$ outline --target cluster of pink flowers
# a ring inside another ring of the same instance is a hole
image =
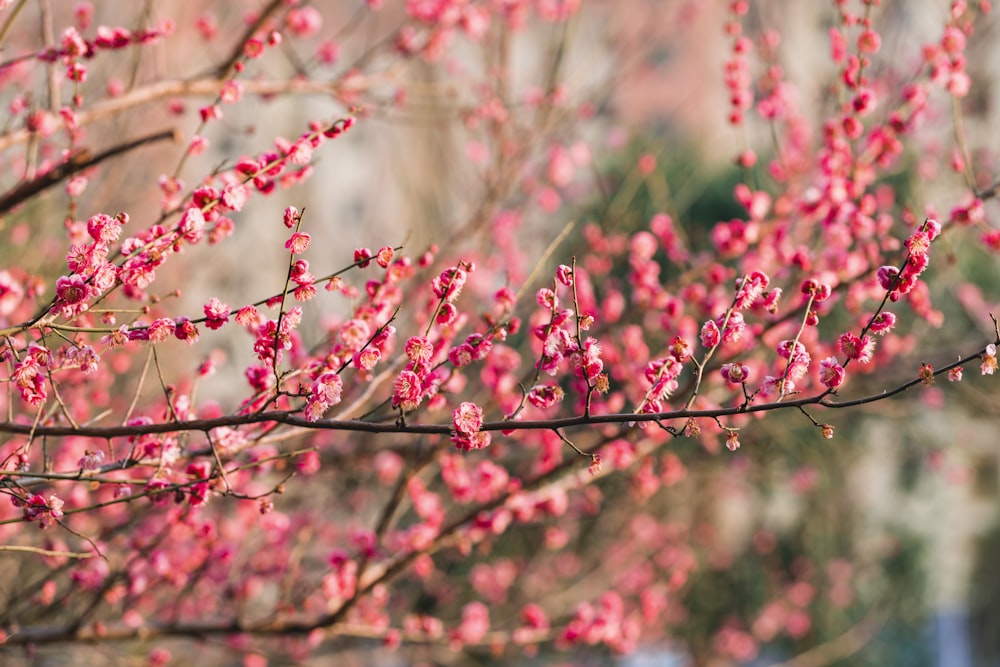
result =
[[[452,439],[458,449],[463,450],[481,449],[489,446],[491,439],[491,433],[482,430],[483,420],[483,413],[482,408],[471,402],[462,402],[453,412],[452,422],[455,433]]]
[[[164,23],[161,27],[151,30],[142,30],[132,31],[124,27],[97,26],[94,38],[89,40],[82,37],[76,27],[66,28],[61,37],[60,48],[51,48],[37,54],[39,59],[48,62],[62,61],[65,66],[66,78],[76,84],[82,84],[87,80],[88,67],[80,61],[91,59],[101,50],[117,50],[132,45],[138,45],[150,43],[172,32],[172,26]],[[74,99],[75,106],[81,106],[83,101],[78,94]]]
[[[22,508],[22,515],[25,521],[32,522],[37,521],[40,528],[47,528],[55,523],[64,516],[63,507],[65,502],[52,493],[47,497],[38,494],[34,494],[26,498],[15,495],[10,496],[13,506]]]
[[[742,34],[741,20],[749,10],[749,3],[745,0],[732,0],[728,6],[730,17],[725,26],[726,33],[733,38],[731,54],[725,63],[725,72],[724,81],[729,93],[729,112],[728,119],[730,123],[737,126],[743,123],[744,113],[753,106],[752,76],[750,70],[748,55],[752,48],[752,41]]]
[[[510,591],[554,592],[586,571],[581,515],[600,523],[603,494],[619,489],[638,505],[688,476],[686,453],[664,444],[685,435],[712,452],[754,447],[754,419],[790,403],[828,402],[853,373],[875,371],[914,346],[904,329],[911,314],[937,324],[926,276],[942,225],[898,202],[889,182],[922,119],[934,120],[929,93],[936,84],[959,98],[970,92],[965,58],[973,10],[956,0],[942,36],[923,50],[924,73],[896,91],[874,61],[884,42],[871,17],[878,0],[834,3],[838,25],[830,31],[837,103],[820,125],[808,124],[778,58],[778,32],[753,33],[747,0],[729,0],[726,14],[725,113],[738,136],[737,163],[745,181],[732,188],[734,208],[708,229],[653,211],[644,223],[630,207],[626,225],[589,222],[575,241],[567,231],[538,264],[562,257],[539,289],[534,216],[550,217],[592,197],[590,169],[592,146],[567,128],[548,132],[547,113],[587,119],[599,110],[578,103],[576,87],[553,80],[527,89],[497,73],[491,27],[520,29],[531,16],[563,22],[581,10],[580,0],[407,0],[400,12],[402,27],[371,46],[370,59],[442,58],[457,39],[490,45],[487,78],[455,98],[470,165],[489,187],[490,202],[476,216],[496,252],[479,253],[465,238],[409,256],[381,240],[343,253],[338,271],[317,255],[309,218],[292,205],[280,215],[288,277],[253,305],[207,295],[186,316],[170,311],[180,293],[159,290],[164,268],[188,247],[242,233],[251,203],[310,177],[316,152],[355,122],[310,123],[307,131],[255,148],[187,187],[183,161],[207,161],[210,138],[230,107],[271,86],[328,91],[359,116],[382,113],[383,93],[406,112],[411,90],[391,69],[334,72],[341,37],[324,37],[336,9],[294,1],[270,3],[269,16],[246,12],[247,32],[209,82],[218,96],[190,114],[198,127],[173,175],[161,175],[152,217],[138,230],[125,214],[77,220],[91,169],[68,182],[66,274],[48,281],[19,268],[0,270],[1,353],[13,396],[3,480],[12,491],[7,521],[66,526],[65,542],[94,534],[93,550],[128,545],[143,558],[94,558],[62,568],[37,598],[54,601],[76,589],[99,595],[113,615],[124,602],[121,635],[167,618],[232,618],[251,606],[277,625],[293,615],[318,626],[303,642],[303,656],[327,635],[330,618],[395,647],[408,640],[454,648],[555,642],[559,648],[600,646],[627,653],[684,617],[689,577],[699,566],[727,568],[733,559],[705,526],[676,525],[663,517],[635,516],[632,538],[610,542],[598,562],[611,577],[605,588],[560,605],[562,593],[527,605]],[[781,633],[797,640],[810,632],[812,594],[799,587],[712,629],[704,651],[744,662]],[[68,162],[92,116],[82,109],[38,110],[27,92],[12,102],[42,160],[36,174]],[[213,345],[233,324],[243,328],[256,356],[240,396],[206,400],[203,380],[226,365],[221,350],[211,350],[184,372],[172,340]],[[168,33],[167,26],[148,32],[101,28],[89,42],[74,28],[38,59],[64,64],[75,93],[86,80],[88,58]],[[310,50],[330,79],[271,81],[268,68],[240,81],[249,66],[284,39]],[[988,229],[988,201],[996,192],[971,192],[953,208],[944,232],[977,225],[987,246],[1000,247],[1000,232]],[[642,153],[623,178],[622,193],[634,182],[661,206],[663,168],[653,153]],[[485,561],[500,535],[526,526],[539,547],[529,556]],[[747,127],[753,114],[769,126],[775,151],[758,169]],[[397,610],[424,592],[443,603],[462,601],[439,616]],[[324,505],[288,501],[285,482],[323,485]],[[206,11],[192,21],[206,40],[230,34]],[[962,361],[997,373],[995,344]],[[803,495],[818,485],[812,469],[795,473],[791,486]],[[915,376],[928,385],[942,372],[925,362]],[[979,177],[958,149],[951,169]],[[320,299],[338,302],[304,330]],[[775,536],[757,535],[752,544],[764,554]],[[505,603],[521,620],[498,624]],[[625,198],[615,196],[606,218],[615,219]],[[608,144],[626,145],[626,134],[611,130]],[[805,414],[824,438],[835,430]],[[442,77],[463,69],[463,61],[449,60]],[[369,441],[350,436],[353,429],[380,433]],[[950,365],[948,379],[962,380],[962,366]],[[731,471],[754,463],[737,453]],[[360,15],[379,9],[381,0],[368,0]],[[148,365],[137,368],[138,350],[148,351]],[[126,384],[136,400],[119,400]]]

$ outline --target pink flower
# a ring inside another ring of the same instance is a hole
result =
[[[200,208],[195,205],[186,209],[178,225],[178,231],[187,242],[196,243],[201,240],[206,225],[206,221]]]
[[[467,343],[462,343],[462,344],[453,348],[449,352],[449,361],[454,365],[459,368],[469,365],[473,361],[474,351],[472,347]]]
[[[339,375],[332,372],[326,372],[319,376],[313,384],[310,393],[304,412],[306,420],[313,421],[320,419],[329,408],[341,402],[343,384]]]
[[[732,384],[740,384],[746,381],[749,376],[749,369],[745,364],[731,363],[726,363],[721,368],[721,374],[726,381]]]
[[[288,206],[283,213],[283,223],[287,228],[292,229],[300,221],[301,215],[295,206]]]
[[[834,389],[838,387],[843,383],[845,376],[845,369],[839,364],[837,359],[831,356],[820,361],[819,375],[819,379],[822,384],[830,389]]]
[[[241,183],[230,183],[224,189],[221,195],[221,202],[226,208],[237,212],[241,211],[249,197],[249,190]]]
[[[765,310],[772,314],[777,313],[778,303],[783,291],[779,286],[770,290],[764,295],[762,305]]]
[[[296,232],[285,242],[285,248],[290,250],[291,254],[301,254],[308,248],[311,238],[309,234],[302,232]]]
[[[893,329],[896,323],[897,319],[894,313],[887,311],[883,311],[873,318],[870,325],[870,329],[874,334],[883,335]]]
[[[228,322],[231,311],[228,305],[224,304],[218,299],[214,297],[203,308],[205,314],[207,319],[205,323],[208,328],[214,330],[221,328],[224,324]]]
[[[700,334],[701,345],[706,348],[712,348],[718,345],[721,340],[721,334],[717,325],[714,320],[708,320],[702,327]]]
[[[251,38],[244,44],[243,51],[244,55],[249,59],[255,59],[261,56],[264,51],[264,44],[259,38]]]
[[[423,336],[414,336],[407,340],[404,348],[406,356],[413,362],[418,363],[425,364],[429,363],[433,355],[433,345]]]
[[[259,313],[256,307],[251,304],[240,309],[237,313],[235,317],[236,322],[242,326],[250,326],[258,323]]]
[[[452,303],[444,303],[439,310],[435,319],[436,323],[443,326],[448,325],[454,322],[458,316],[458,310]]]
[[[397,407],[406,412],[412,411],[418,407],[422,399],[422,383],[420,377],[411,371],[403,370],[397,376],[394,381],[392,403],[393,407]]]
[[[175,323],[171,320],[167,318],[158,318],[150,324],[147,331],[148,335],[148,340],[155,343],[167,340],[174,332]]]
[[[96,241],[104,244],[116,242],[120,237],[122,220],[103,214],[98,214],[90,218],[87,224],[88,234]]]
[[[363,371],[371,371],[381,359],[381,351],[377,348],[371,346],[357,352],[353,358],[353,363],[356,368]]]
[[[876,276],[881,287],[887,291],[895,290],[898,285],[898,268],[891,266],[883,266],[878,269]]]
[[[354,262],[361,268],[367,268],[373,255],[369,249],[364,247],[358,248],[354,251]]]
[[[591,337],[586,339],[583,350],[574,357],[578,360],[580,369],[585,377],[592,382],[603,370],[603,362],[600,357],[601,353],[601,349],[600,345],[596,339]]]
[[[557,385],[535,385],[529,392],[526,399],[534,406],[540,409],[546,409],[551,407],[562,400],[564,396],[562,388]]]
[[[856,360],[862,363],[866,363],[870,362],[873,356],[875,344],[873,339],[868,336],[860,338],[852,333],[846,332],[840,336],[838,342],[840,351],[850,360]]]
[[[572,286],[573,282],[573,272],[572,268],[566,265],[560,265],[557,269],[556,278],[563,286]]]
[[[483,421],[483,413],[482,408],[471,402],[462,402],[453,412],[453,426],[457,434],[466,435],[471,435],[480,431]]]
[[[454,301],[460,294],[466,282],[467,277],[467,273],[463,268],[457,267],[452,267],[444,271],[432,280],[432,289],[435,296],[449,302]]]
[[[746,327],[743,314],[740,312],[732,312],[727,321],[724,317],[720,317],[717,323],[721,327],[725,321],[725,327],[722,336],[724,342],[729,343],[738,342],[742,337]]]
[[[878,33],[868,28],[859,35],[857,43],[859,52],[869,54],[874,54],[880,49],[881,43],[881,39]]]
[[[100,470],[101,466],[104,465],[104,452],[98,449],[99,450],[93,451],[87,450],[76,464],[81,470],[90,470],[88,471]]]
[[[218,120],[222,118],[222,109],[217,105],[210,105],[201,108],[199,111],[203,124],[211,120]]]
[[[87,299],[89,292],[89,287],[83,277],[79,275],[63,276],[57,279],[56,286],[56,293],[61,302],[67,305],[72,306],[80,304]]]
[[[377,251],[376,258],[376,262],[383,268],[388,268],[394,256],[394,251],[392,247],[388,246],[384,246]]]
[[[738,282],[738,287],[736,309],[745,309],[751,307],[756,301],[762,297],[769,283],[769,277],[764,273],[760,271],[754,271]]]
[[[286,25],[291,33],[299,37],[308,37],[318,32],[322,26],[322,17],[316,9],[312,7],[306,6],[306,7],[291,9],[286,15]]]
[[[981,371],[982,375],[993,375],[998,367],[998,363],[996,354],[997,350],[995,344],[989,344],[986,348],[982,356]]]
[[[480,431],[470,435],[458,434],[452,437],[452,441],[456,444],[456,448],[463,451],[467,451],[483,449],[487,447],[491,444],[491,433]]]
[[[189,345],[193,345],[199,337],[199,333],[195,325],[187,317],[177,317],[174,322],[174,335],[179,340],[186,341]]]
[[[729,430],[727,433],[726,444],[727,449],[731,451],[735,451],[740,448],[741,444],[739,440],[737,431],[733,430]]]
[[[188,149],[188,151],[191,155],[196,156],[203,154],[208,149],[210,142],[208,138],[198,135],[194,135],[191,140]]]
[[[812,296],[814,302],[820,302],[826,300],[832,294],[832,289],[828,284],[819,282],[813,279],[810,279],[803,282],[800,289],[801,293],[806,296]]]

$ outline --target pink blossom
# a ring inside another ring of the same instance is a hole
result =
[[[284,210],[283,217],[283,224],[290,229],[294,227],[301,220],[301,215],[297,209],[293,206],[289,206]]]
[[[463,268],[457,267],[453,267],[444,271],[432,281],[432,289],[435,296],[449,302],[454,301],[460,294],[465,284],[467,277],[467,273]]]
[[[372,371],[381,359],[381,351],[375,347],[367,347],[355,353],[352,362],[354,367],[362,371]]]
[[[559,265],[556,276],[558,281],[565,286],[572,286],[573,282],[573,272],[572,268],[566,265]]]
[[[850,360],[856,360],[862,363],[869,363],[874,355],[875,341],[868,336],[861,338],[847,331],[839,337],[838,342],[840,351]]]
[[[993,375],[996,371],[998,367],[997,350],[996,345],[991,343],[992,344],[987,345],[984,352],[981,357],[982,361],[981,366],[981,375]]]
[[[167,318],[158,318],[151,323],[147,328],[147,338],[150,342],[159,343],[171,338],[169,337],[174,334],[175,322]]]
[[[284,248],[289,249],[292,255],[304,253],[309,245],[311,238],[308,233],[300,232],[295,232],[286,242]]]
[[[201,108],[199,111],[200,116],[203,123],[206,123],[212,120],[218,120],[222,118],[223,114],[221,108],[217,105],[209,105]]]
[[[286,15],[286,25],[291,33],[298,37],[307,37],[315,34],[322,28],[322,17],[314,7],[308,6],[298,8],[294,8],[288,11]]]
[[[182,317],[177,317],[174,322],[174,335],[178,340],[185,341],[190,345],[194,344],[197,340],[199,336],[197,328],[188,318]]]
[[[413,336],[406,342],[405,349],[407,358],[412,362],[424,364],[429,363],[434,353],[434,346],[423,336]]]
[[[393,248],[389,246],[381,247],[376,254],[376,261],[380,267],[384,268],[388,268],[388,267],[392,261],[394,254]]]
[[[884,335],[893,329],[896,323],[896,317],[894,313],[887,311],[883,311],[873,318],[870,325],[870,330],[874,333],[880,335]]]
[[[73,275],[71,276],[63,276],[57,279],[56,284],[56,293],[62,303],[68,306],[77,306],[82,304],[88,297],[90,289],[83,277],[79,275]]]
[[[343,384],[339,374],[328,372],[319,376],[313,384],[310,393],[304,412],[306,419],[312,422],[320,419],[329,408],[340,403],[342,394]]]
[[[700,335],[700,340],[703,347],[708,348],[712,348],[718,345],[721,340],[721,334],[714,320],[707,320],[702,327]]]
[[[890,291],[897,288],[899,271],[896,267],[890,266],[881,266],[877,272],[877,278],[881,287],[886,291]]]
[[[822,384],[830,389],[834,389],[838,387],[843,383],[845,376],[845,370],[839,363],[835,357],[828,357],[820,361],[819,368],[819,379]]]
[[[482,408],[471,402],[462,402],[453,412],[453,427],[458,435],[463,435],[468,436],[479,432],[483,423],[483,413]]]
[[[228,305],[221,302],[218,298],[212,297],[207,305],[206,303],[203,308],[206,318],[205,324],[209,329],[216,330],[220,328],[228,322],[231,311]]]
[[[472,362],[474,357],[474,350],[468,343],[464,343],[449,350],[449,361],[454,365],[459,368],[466,366]]]
[[[723,377],[726,381],[732,384],[740,384],[747,381],[750,372],[748,367],[744,364],[732,363],[725,363],[720,369]]]
[[[420,377],[411,371],[403,370],[396,376],[393,386],[393,394],[392,401],[393,407],[397,407],[406,412],[410,412],[418,407],[422,399],[422,383]]]
[[[579,366],[587,380],[592,381],[603,371],[603,362],[601,358],[601,346],[595,338],[589,337],[584,342],[584,349],[575,355],[578,360]]]

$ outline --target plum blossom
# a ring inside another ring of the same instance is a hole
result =
[[[845,376],[845,371],[836,358],[831,356],[820,361],[819,368],[819,379],[822,384],[830,389],[834,389],[838,387],[843,383]]]
[[[296,232],[286,241],[285,246],[292,254],[300,254],[306,251],[310,243],[311,238],[309,234],[302,232]]]
[[[995,344],[988,344],[982,356],[981,371],[982,375],[994,375],[998,367],[997,354],[997,349]]]
[[[319,376],[312,385],[304,412],[306,420],[313,421],[319,420],[329,408],[341,402],[343,385],[341,377],[336,373],[327,371]]]
[[[462,402],[453,412],[453,426],[455,433],[452,439],[458,449],[465,451],[484,448],[490,445],[491,439],[491,433],[481,431],[483,420],[483,413],[482,408],[471,402]]]
[[[212,297],[207,305],[206,303],[203,308],[206,318],[205,324],[209,329],[216,330],[220,328],[228,322],[231,311],[228,305],[221,302],[218,298]]]
[[[725,363],[721,368],[721,374],[726,381],[731,384],[740,384],[747,381],[749,374],[749,369],[746,365],[737,363]]]
[[[874,340],[867,336],[860,338],[852,333],[846,332],[839,337],[838,344],[840,351],[850,360],[856,360],[862,363],[869,363],[873,357],[875,345]]]
[[[423,390],[421,378],[415,373],[408,370],[403,370],[396,377],[394,381],[392,403],[393,407],[399,408],[404,412],[409,412],[417,408],[422,400],[422,392]]]
[[[721,340],[721,333],[716,323],[712,320],[707,320],[702,327],[700,335],[700,340],[703,347],[708,348],[712,348],[718,345]]]

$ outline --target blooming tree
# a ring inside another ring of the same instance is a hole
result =
[[[5,160],[0,288],[2,378],[0,555],[20,573],[0,617],[0,652],[36,651],[69,643],[141,648],[153,663],[167,663],[181,640],[219,638],[254,665],[270,650],[303,657],[371,642],[404,651],[482,650],[507,656],[594,646],[621,653],[667,637],[683,621],[700,567],[696,524],[647,510],[691,479],[679,449],[691,442],[719,459],[753,444],[766,419],[800,420],[818,443],[835,438],[839,414],[907,391],[996,371],[997,329],[926,345],[949,320],[933,303],[937,262],[963,241],[1000,246],[986,209],[997,188],[964,137],[963,103],[975,88],[965,52],[990,4],[954,0],[931,40],[884,60],[878,0],[832,2],[827,52],[816,63],[830,72],[828,100],[809,110],[784,72],[779,30],[751,28],[754,3],[734,0],[715,14],[692,3],[669,3],[678,31],[709,17],[727,49],[719,78],[739,181],[730,194],[741,213],[727,220],[688,221],[669,203],[636,221],[635,192],[662,177],[655,154],[644,152],[617,177],[602,165],[621,131],[601,98],[643,41],[605,33],[612,70],[578,85],[572,75],[577,32],[602,24],[617,8],[568,0],[343,2],[150,3],[116,16],[121,3],[1,2],[3,96],[9,112],[0,142]],[[331,216],[298,200],[323,161],[336,163],[365,126],[421,114],[447,126],[460,146],[468,188],[455,188],[450,231],[424,248],[405,238],[374,238],[355,250],[316,244]],[[781,635],[808,645],[815,585],[802,570],[744,618],[734,617],[680,648],[696,656],[744,660]],[[184,283],[193,263],[213,262],[242,236],[284,258],[282,275],[236,265],[257,296],[237,303],[220,287]],[[245,153],[225,150],[228,117],[278,101],[316,99],[318,114],[287,139],[255,126]],[[954,182],[930,193],[902,187],[894,177],[945,163]],[[588,562],[587,527],[604,514],[615,530]],[[533,45],[544,67],[517,69],[513,51]],[[990,317],[968,285],[963,300],[980,323]],[[832,594],[851,597],[842,566]],[[228,391],[212,393],[212,375],[225,377]],[[108,181],[126,163],[125,188]],[[760,127],[773,137],[770,146],[754,141]],[[942,129],[958,137],[942,149]]]

